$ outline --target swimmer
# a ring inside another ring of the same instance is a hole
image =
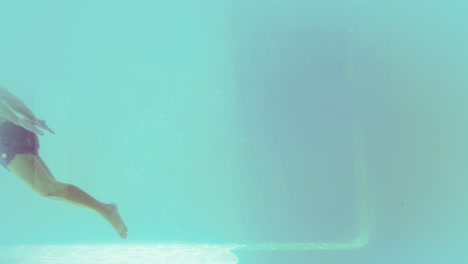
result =
[[[38,135],[44,135],[43,129],[55,135],[55,132],[48,126],[44,120],[38,119],[22,100],[17,97],[4,88],[0,86],[0,162],[4,167],[22,180],[41,196],[53,199],[57,199],[93,210],[103,217],[113,227],[120,237],[127,238],[127,229],[118,211],[116,204],[112,203],[108,204],[100,202],[76,186],[57,181],[38,153],[39,145]]]

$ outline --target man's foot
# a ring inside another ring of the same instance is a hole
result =
[[[111,204],[105,204],[105,210],[104,217],[112,226],[121,237],[125,239],[127,236],[127,228],[124,223],[118,211],[117,206],[117,205],[113,203]]]

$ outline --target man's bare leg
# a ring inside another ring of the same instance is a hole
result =
[[[54,178],[50,171],[40,157],[32,154],[16,154],[15,156],[8,166],[11,171],[42,196],[61,200],[94,210],[96,212],[109,222],[119,235],[123,238],[127,238],[127,228],[125,225],[118,212],[117,206],[114,204],[107,204],[100,202],[76,186],[59,182]]]
[[[106,204],[99,201],[94,198],[87,193],[82,190],[78,187],[74,185],[68,184],[63,184],[61,189],[53,193],[44,196],[46,197],[57,198],[61,200],[94,210],[110,223],[117,232],[122,238],[127,238],[127,229],[118,211],[116,204]]]

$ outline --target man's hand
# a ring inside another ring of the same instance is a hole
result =
[[[38,128],[41,128],[48,131],[53,134],[55,134],[55,132],[50,128],[46,125],[44,120],[40,120],[38,119],[34,120],[34,121],[28,118],[23,118],[19,120],[20,121],[16,124],[30,131],[39,135],[43,135],[44,133]]]
[[[21,126],[26,129],[34,133],[41,135],[43,135],[43,132],[35,126],[35,125],[32,120],[31,120],[27,118],[21,118],[17,125]]]
[[[48,131],[53,134],[55,134],[55,133],[51,128],[47,126],[45,121],[43,120],[37,119],[34,121],[32,121],[32,123],[40,128],[41,128]]]

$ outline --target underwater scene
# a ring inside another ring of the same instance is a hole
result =
[[[468,127],[468,37],[466,33],[468,4],[463,1],[384,1],[352,0],[312,1],[300,0],[278,1],[253,0],[199,1],[91,1],[25,0],[0,3],[0,163],[0,203],[1,213],[0,264],[112,263],[139,264],[310,264],[367,263],[371,264],[462,263],[467,256],[463,240],[468,233],[467,187]]]

